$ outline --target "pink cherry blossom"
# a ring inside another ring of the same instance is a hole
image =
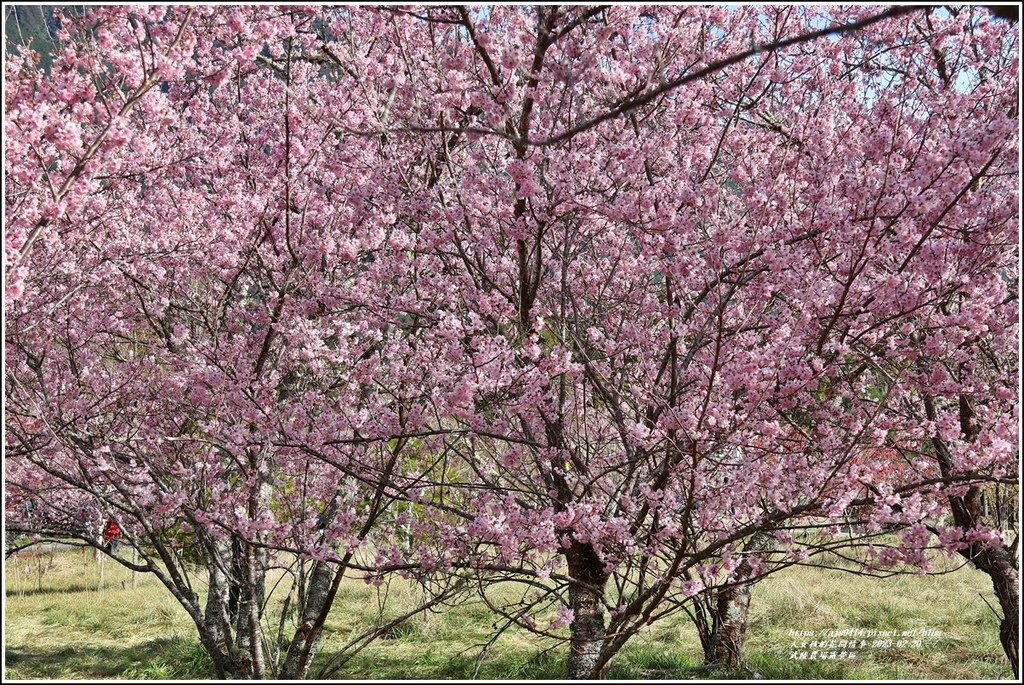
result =
[[[192,616],[206,645],[230,644],[238,659],[211,648],[218,677],[300,677],[306,674],[329,606],[326,588],[347,572],[381,584],[392,572],[431,585],[448,573],[544,588],[536,604],[495,607],[512,621],[543,633],[569,626],[570,677],[599,677],[622,645],[665,609],[688,610],[738,578],[751,583],[783,565],[896,530],[897,544],[877,545],[862,563],[926,570],[928,549],[937,546],[975,559],[1009,550],[995,522],[943,518],[1017,477],[1019,157],[1017,33],[976,6],[945,13],[918,7],[494,6],[489,8],[98,6],[61,20],[61,45],[47,73],[30,52],[5,60],[5,396],[7,517],[28,535],[56,531],[96,545],[108,517]],[[308,603],[279,673],[260,652],[274,618],[261,613],[264,573],[276,563],[303,571]],[[175,553],[183,543],[196,552],[210,578],[202,600]],[[249,615],[239,621],[231,591],[242,592]],[[772,551],[747,548],[764,537]]]

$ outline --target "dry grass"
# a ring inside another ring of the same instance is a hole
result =
[[[878,580],[821,568],[792,568],[762,582],[754,592],[746,662],[751,671],[771,679],[1009,679],[1011,674],[998,642],[997,619],[984,600],[995,603],[985,575],[962,568],[941,576],[908,576]],[[5,563],[5,679],[192,679],[213,677],[187,614],[152,577],[132,574],[107,559],[102,566],[90,555],[65,551],[28,561]],[[444,613],[418,615],[354,656],[332,677],[344,679],[549,679],[562,677],[565,647],[512,628],[491,643],[497,619],[482,603],[467,600]],[[715,675],[700,668],[701,650],[694,629],[682,615],[646,629],[616,659],[609,675],[616,679],[711,678]],[[326,627],[326,644],[312,671],[317,673],[343,645],[362,632],[416,604],[420,589],[399,580],[379,589],[352,578],[344,583]],[[927,630],[929,637],[913,648],[866,646],[848,660],[793,659],[793,630],[823,637],[830,631],[858,628],[868,631]]]
[[[909,679],[946,680],[1011,678],[1012,674],[998,640],[998,619],[989,605],[997,606],[988,577],[981,573],[944,559],[946,574],[925,576],[910,575],[881,579],[859,576],[837,570],[811,567],[794,568],[766,580],[755,592],[747,647],[752,667],[782,677],[828,677],[889,680]],[[805,661],[791,658],[797,637],[789,635],[789,630],[806,631],[813,635],[799,640],[840,640],[844,637],[829,636],[829,631],[862,630],[861,639],[869,644],[852,650],[856,658],[844,660]],[[875,645],[876,640],[893,640],[890,646]],[[895,632],[891,638],[872,631]],[[901,637],[906,630],[912,635]]]

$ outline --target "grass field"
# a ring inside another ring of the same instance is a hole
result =
[[[755,590],[747,646],[747,667],[767,679],[923,679],[927,680],[1010,679],[1012,675],[999,646],[997,620],[986,602],[996,605],[986,575],[964,568],[939,576],[906,576],[881,581],[815,567],[791,568],[762,582]],[[5,563],[5,679],[211,679],[211,667],[186,613],[152,577],[132,574],[107,559],[102,565],[91,555],[67,550]],[[496,619],[481,603],[468,601],[445,613],[415,616],[353,657],[333,677],[339,679],[560,679],[564,668],[564,647],[515,630],[506,631],[486,649]],[[694,628],[682,616],[654,625],[628,645],[614,662],[608,677],[622,680],[715,678],[701,667],[701,651]],[[343,585],[328,623],[325,646],[312,670],[315,675],[349,639],[374,625],[380,604],[380,590],[353,578]],[[832,644],[824,650],[852,653],[852,658],[809,658],[817,643],[851,639],[831,633],[861,629],[865,645],[843,650]],[[418,590],[408,583],[391,583],[383,615],[393,617],[415,602]],[[871,631],[897,631],[888,638]],[[892,639],[890,646],[875,641]],[[902,631],[916,631],[904,639]]]

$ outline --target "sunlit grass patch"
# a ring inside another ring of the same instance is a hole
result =
[[[985,600],[993,601],[988,577],[951,559],[940,558],[942,575],[908,575],[879,579],[833,569],[808,567],[792,568],[759,584],[753,595],[746,659],[751,668],[767,678],[788,679],[945,679],[1008,678],[1012,675],[998,640],[998,620]],[[861,630],[853,659],[799,659],[802,644],[789,633],[794,630],[809,634],[808,643],[829,637],[829,631]]]

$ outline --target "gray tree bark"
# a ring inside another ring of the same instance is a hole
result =
[[[205,552],[209,559],[205,565],[210,573],[202,624],[198,626],[202,643],[213,661],[215,672],[219,679],[251,679],[253,675],[252,655],[245,649],[240,647],[243,642],[248,646],[248,640],[235,629],[238,623],[238,606],[243,590],[243,585],[231,563],[236,551],[232,542],[222,542]]]
[[[993,588],[1003,613],[1000,625],[1000,642],[1013,671],[1014,679],[1020,679],[1020,665],[1018,648],[1019,642],[1019,575],[1017,561],[1013,552],[1004,546],[978,551],[972,558],[970,550],[964,550],[963,555],[971,560],[975,567],[991,577]]]
[[[769,532],[759,531],[749,539],[744,548],[745,558],[736,569],[733,576],[733,584],[718,591],[712,611],[713,625],[710,634],[703,644],[706,664],[721,667],[731,671],[738,671],[741,663],[752,593],[756,581],[751,580],[754,574],[749,559],[775,549],[775,539]]]
[[[595,680],[604,678],[608,660],[603,658],[606,631],[603,607],[603,592],[609,576],[604,570],[603,565],[590,545],[573,542],[566,556],[570,578],[574,581],[569,588],[569,603],[574,615],[570,627],[570,648],[566,677],[575,680]]]
[[[1016,551],[1003,544],[996,547],[982,548],[976,542],[958,552],[989,577],[1003,613],[1000,625],[1000,641],[1016,679],[1020,678],[1019,645],[1019,575]],[[950,509],[956,526],[962,530],[969,530],[982,523],[981,490],[977,487],[972,487],[962,496],[953,496],[949,498]],[[974,411],[969,397],[962,395],[959,400],[959,417],[961,430],[967,440],[972,442],[977,438],[978,430],[974,420]],[[949,478],[955,473],[955,463],[944,441],[936,436],[932,441],[942,477]],[[924,402],[927,419],[934,421],[937,415],[934,399],[925,395]]]
[[[320,644],[322,633],[317,624],[320,616],[333,600],[332,588],[337,570],[332,565],[319,560],[314,565],[304,597],[301,602],[299,610],[299,624],[291,641],[279,677],[288,680],[298,680],[306,677],[312,660]]]

